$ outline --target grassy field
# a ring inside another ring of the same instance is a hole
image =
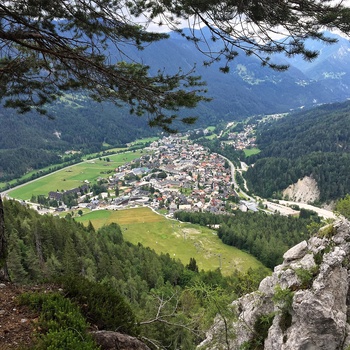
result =
[[[248,157],[252,155],[257,154],[261,152],[261,150],[257,148],[252,148],[248,149],[244,149],[244,153],[246,157]]]
[[[130,144],[134,146],[135,145],[141,145],[146,143],[155,141],[159,139],[159,137],[147,137],[149,138],[138,139],[130,143]]]
[[[44,172],[57,166],[60,167],[68,166],[68,162],[66,166],[65,163],[61,163],[59,164],[55,164],[47,166],[43,168],[34,170],[27,173],[18,179],[14,179],[9,181],[4,182],[0,182],[0,188],[2,188],[9,184],[12,186],[16,186],[18,180],[22,181],[23,180],[31,181],[32,177],[33,174],[37,174],[40,171],[44,171]]]
[[[34,195],[36,196],[41,194],[47,196],[50,191],[63,190],[67,190],[81,186],[86,179],[90,182],[94,181],[99,177],[105,177],[110,176],[106,172],[134,159],[140,157],[140,151],[136,151],[112,155],[108,155],[110,161],[108,162],[103,159],[99,159],[89,160],[69,167],[48,175],[32,182],[25,184],[21,187],[9,192],[10,197],[18,199],[29,200]]]
[[[206,139],[212,140],[218,137],[217,136],[216,134],[212,134],[208,136],[205,136]]]
[[[125,240],[135,244],[141,243],[143,246],[152,248],[158,253],[169,253],[171,257],[180,259],[184,264],[188,263],[191,257],[195,258],[200,269],[211,270],[221,267],[223,274],[228,275],[235,269],[246,271],[249,267],[256,268],[263,266],[254,257],[235,248],[223,244],[214,231],[208,228],[186,223],[181,223],[175,220],[170,220],[161,215],[155,213],[150,209],[145,207],[115,211],[99,210],[75,219],[87,225],[90,220],[96,229],[106,224],[116,222],[121,226]]]

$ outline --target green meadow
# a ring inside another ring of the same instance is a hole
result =
[[[248,149],[249,148],[243,150],[246,157],[247,157],[257,154],[261,152],[261,150],[257,148],[250,148]]]
[[[47,196],[50,191],[63,190],[67,190],[81,186],[85,181],[94,182],[99,177],[108,177],[114,170],[116,168],[132,160],[140,157],[142,151],[136,151],[110,155],[107,156],[110,161],[105,161],[106,157],[88,160],[78,164],[70,166],[28,183],[20,187],[9,192],[9,196],[16,199],[29,200],[34,195],[43,195]]]
[[[223,244],[214,231],[208,228],[188,223],[182,223],[175,220],[170,220],[146,207],[114,211],[102,210],[90,212],[74,220],[81,222],[86,226],[90,220],[96,229],[104,225],[115,222],[121,226],[124,238],[128,241],[134,244],[140,243],[144,246],[152,249],[159,253],[168,253],[171,257],[179,259],[186,265],[191,257],[195,258],[200,269],[207,270],[214,270],[220,267],[223,274],[228,275],[235,269],[245,271],[249,268],[256,268],[264,266],[252,256],[233,247]]]
[[[143,145],[143,144],[155,141],[159,139],[159,137],[150,137],[146,138],[138,139],[130,143],[130,145],[134,146],[137,145]]]

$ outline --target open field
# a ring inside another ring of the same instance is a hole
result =
[[[41,194],[47,196],[50,191],[63,190],[67,190],[81,186],[85,181],[94,182],[99,177],[105,177],[110,176],[106,172],[113,170],[117,167],[136,158],[140,157],[141,151],[136,151],[134,152],[128,152],[112,155],[108,155],[109,162],[105,161],[104,158],[100,159],[89,160],[63,169],[26,184],[9,192],[10,197],[18,199],[29,200],[34,195],[36,196]]]
[[[246,157],[248,157],[252,155],[257,154],[261,152],[261,150],[257,148],[251,148],[249,149],[245,149],[243,150]]]
[[[151,142],[155,141],[159,139],[159,137],[155,137],[157,136],[153,137],[150,137],[146,138],[138,139],[130,143],[130,145],[140,145]]]
[[[175,220],[170,220],[146,207],[115,211],[100,210],[91,212],[81,217],[74,219],[87,225],[90,220],[96,229],[106,224],[116,222],[121,226],[125,240],[135,244],[141,243],[144,246],[153,249],[158,253],[169,253],[171,257],[180,259],[182,263],[187,264],[192,256],[195,258],[200,269],[211,270],[221,267],[223,274],[228,275],[235,269],[246,271],[249,267],[256,268],[264,266],[252,256],[237,249],[223,244],[214,231],[208,228],[188,223],[181,223]]]
[[[18,185],[18,180],[21,181],[23,180],[30,181],[32,180],[32,175],[35,174],[36,174],[41,171],[45,172],[47,171],[51,171],[52,168],[59,167],[64,167],[69,166],[68,163],[61,163],[59,164],[55,164],[47,166],[43,168],[34,170],[27,173],[21,177],[17,179],[15,179],[8,181],[4,182],[0,182],[0,188],[4,188],[7,184],[10,184],[12,186],[16,186],[17,183]]]

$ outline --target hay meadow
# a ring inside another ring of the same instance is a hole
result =
[[[250,268],[258,268],[264,266],[252,256],[233,247],[223,244],[216,234],[215,230],[200,226],[169,219],[157,213],[146,207],[135,208],[115,211],[103,210],[99,210],[93,211],[75,219],[85,225],[91,222],[96,229],[110,223],[115,222],[121,226],[123,234],[125,240],[135,244],[139,243],[146,247],[153,249],[158,253],[168,253],[172,257],[180,260],[182,263],[187,264],[191,257],[195,258],[200,269],[207,270],[214,270],[221,267],[222,274],[228,275],[235,269],[242,271],[246,271]]]
[[[128,151],[128,152],[111,155],[105,157],[88,160],[78,164],[70,166],[25,184],[13,190],[9,191],[9,196],[16,199],[29,200],[33,196],[43,195],[47,196],[50,191],[59,191],[72,189],[80,186],[85,182],[83,181],[94,182],[98,177],[107,178],[114,169],[132,160],[140,157],[142,151],[138,150],[139,151]]]

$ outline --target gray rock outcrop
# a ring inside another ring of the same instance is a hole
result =
[[[97,344],[100,346],[101,350],[151,350],[148,346],[136,338],[132,337],[128,335],[117,332],[101,330],[102,331],[96,331],[91,333]]]
[[[222,332],[222,326],[218,318],[211,330],[207,333],[207,338],[200,344],[199,349],[227,349],[302,350],[341,350],[350,349],[350,294],[349,290],[350,276],[350,223],[344,220],[325,227],[314,237],[295,246],[285,253],[283,263],[275,268],[273,273],[261,282],[258,290],[239,299],[231,304],[237,315],[236,321],[232,324],[235,336],[229,338],[229,345],[216,342],[216,333]]]
[[[287,197],[293,201],[305,203],[312,203],[320,199],[320,191],[318,187],[317,181],[311,177],[306,176],[302,179],[298,179],[297,183],[291,185],[283,191],[283,197]]]

